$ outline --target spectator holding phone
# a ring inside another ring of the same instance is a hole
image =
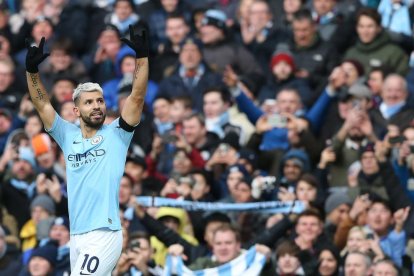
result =
[[[121,276],[144,275],[161,275],[162,271],[160,267],[156,266],[154,261],[152,257],[154,253],[154,250],[151,246],[150,241],[148,236],[143,233],[136,232],[132,234],[129,238],[128,244],[128,248],[122,253],[117,265],[115,269],[117,275]]]
[[[269,120],[269,115],[254,104],[252,100],[247,97],[239,84],[238,77],[231,67],[227,67],[224,76],[224,81],[229,88],[240,110],[246,114],[251,123],[256,124],[256,133],[252,136],[255,138],[257,145],[255,145],[261,153],[261,166],[272,174],[277,172],[270,168],[277,168],[281,156],[285,151],[291,147],[288,132],[294,128],[297,133],[301,138],[306,137],[307,140],[313,131],[317,131],[322,122],[322,119],[331,101],[331,99],[344,82],[344,78],[342,72],[338,69],[332,73],[329,84],[313,106],[312,109],[305,113],[298,91],[291,88],[287,88],[280,91],[276,96],[276,101],[274,105],[269,111],[280,119],[274,120]],[[296,141],[295,146],[300,146],[302,139]]]

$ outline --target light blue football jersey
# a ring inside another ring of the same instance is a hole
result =
[[[97,132],[95,136],[89,139],[83,139],[80,127],[64,120],[56,113],[55,119],[50,130],[46,130],[56,141],[62,150],[65,158],[67,179],[68,201],[71,234],[82,234],[97,229],[121,230],[121,225],[119,215],[119,192],[120,180],[124,172],[127,151],[134,132],[128,132],[122,129],[119,124],[119,118],[108,125],[103,125]]]

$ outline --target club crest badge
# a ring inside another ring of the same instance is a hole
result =
[[[103,139],[104,138],[100,135],[97,136],[96,136],[91,140],[91,144],[94,145],[96,145],[100,143]]]

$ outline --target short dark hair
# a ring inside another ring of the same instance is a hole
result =
[[[321,222],[325,221],[323,219],[323,218],[318,210],[314,208],[309,208],[311,209],[308,209],[299,214],[297,218],[297,222],[299,222],[300,218],[304,217],[308,217],[311,216],[316,218]]]
[[[233,225],[228,223],[224,223],[224,224],[217,228],[214,232],[213,236],[215,236],[217,232],[225,232],[229,231],[234,233],[235,235],[236,241],[239,242],[241,241],[241,237],[239,229],[237,228]]]
[[[230,219],[226,214],[219,212],[214,212],[206,216],[205,217],[203,220],[205,222],[205,226],[206,225],[211,222],[221,222],[231,224],[231,220]]]
[[[313,175],[309,173],[306,173],[302,175],[298,181],[303,181],[307,183],[313,187],[317,189],[318,189],[319,185],[319,183],[316,177]]]
[[[153,101],[153,105],[157,100],[164,100],[170,103],[171,103],[171,98],[169,96],[165,95],[159,95],[155,97]]]
[[[386,209],[392,213],[393,213],[393,211],[391,207],[391,205],[389,201],[384,199],[377,195],[370,195],[371,202],[371,206],[370,208],[375,204],[379,204],[383,205]]]
[[[382,20],[381,15],[377,10],[372,8],[364,7],[365,8],[361,8],[357,14],[356,19],[357,24],[362,16],[366,16],[372,19],[377,25],[377,26],[381,26],[381,22]]]
[[[132,240],[140,239],[143,239],[147,240],[149,244],[151,244],[150,241],[150,237],[147,233],[140,231],[134,231],[136,232],[132,232],[129,236],[128,240],[129,244]]]
[[[370,71],[369,74],[373,73],[374,72],[380,72],[382,74],[383,80],[386,80],[384,79],[394,71],[386,65],[382,65],[380,66],[372,66]]]
[[[184,95],[180,96],[176,96],[171,98],[171,103],[176,102],[182,102],[184,106],[184,108],[189,109],[193,108],[192,107],[192,98],[188,96]]]
[[[61,37],[55,40],[54,40],[50,48],[50,51],[54,51],[59,50],[63,51],[67,54],[72,55],[73,53],[73,44],[71,40],[69,38],[65,37]]]
[[[172,13],[168,14],[167,18],[166,19],[166,20],[171,19],[182,19],[185,23],[186,24],[188,25],[185,17],[181,12],[177,11],[173,11]]]
[[[293,21],[298,21],[307,20],[314,24],[315,23],[313,19],[311,11],[308,9],[301,9],[299,10],[293,14]]]
[[[122,177],[126,177],[124,178],[128,179],[129,183],[131,188],[133,188],[134,182],[133,178],[128,174],[124,172],[122,176]]]
[[[183,121],[187,121],[195,118],[201,125],[205,126],[205,119],[203,115],[201,113],[197,112],[193,112],[185,118],[184,119]]]
[[[278,245],[277,245],[275,253],[276,254],[276,258],[279,259],[279,257],[281,257],[287,254],[293,256],[298,257],[301,251],[301,250],[297,244],[294,241],[290,240],[284,240]]]
[[[211,93],[219,93],[221,98],[224,103],[230,103],[231,101],[231,94],[227,88],[223,87],[208,87],[203,93],[203,99],[205,95]]]

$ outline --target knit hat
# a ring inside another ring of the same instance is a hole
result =
[[[226,25],[227,17],[225,13],[224,12],[220,10],[210,9],[205,12],[204,17],[201,22],[202,26],[209,25],[214,26],[224,31],[226,30]]]
[[[351,205],[352,201],[351,200],[348,196],[347,194],[340,192],[335,192],[337,193],[333,193],[330,195],[329,196],[325,202],[325,213],[328,214],[338,207],[339,206],[343,204]]]
[[[375,154],[375,144],[370,142],[365,145],[361,146],[359,150],[360,156],[360,157],[364,154],[362,153],[369,152],[374,152]]]
[[[48,134],[44,133],[43,133],[33,136],[31,141],[33,152],[34,150],[34,155],[37,157],[41,155],[50,151],[52,143],[50,138]]]
[[[236,151],[240,149],[239,138],[239,136],[234,132],[228,132],[221,141],[221,143],[226,144],[227,144],[235,149]]]
[[[101,34],[105,31],[114,31],[118,37],[122,37],[121,36],[119,29],[114,25],[110,23],[106,23],[108,24],[105,24],[101,30],[100,34]]]
[[[5,108],[0,108],[0,115],[2,115],[9,119],[10,120],[12,119],[12,115],[10,111],[11,110],[9,110]]]
[[[70,227],[69,220],[66,216],[61,216],[63,217],[56,217],[53,222],[52,225],[52,227],[56,225],[61,225],[65,227],[68,231],[70,231]]]
[[[244,148],[240,149],[238,153],[239,153],[239,160],[242,159],[244,159],[251,164],[254,169],[257,167],[258,160],[257,156],[255,152],[247,148]]]
[[[48,213],[52,215],[55,214],[55,204],[52,199],[48,196],[43,194],[40,194],[34,198],[30,206],[31,211],[35,207],[39,206],[45,209]]]
[[[271,71],[274,67],[274,66],[280,62],[284,61],[285,62],[292,68],[292,71],[295,71],[295,65],[293,57],[291,53],[287,51],[279,51],[281,52],[277,52],[272,56],[271,63]]]
[[[182,50],[183,46],[187,45],[188,44],[194,44],[199,49],[200,53],[203,47],[203,46],[202,42],[198,39],[194,37],[190,36],[187,36],[185,39],[184,38],[180,44],[180,50]]]
[[[372,95],[372,91],[365,85],[357,83],[351,85],[348,90],[348,95],[353,96],[359,98],[364,98],[371,99]]]
[[[36,163],[34,155],[32,149],[28,147],[19,147],[18,149],[19,155],[19,159],[28,162],[33,168],[36,167]]]
[[[58,249],[55,245],[49,243],[45,245],[34,249],[31,254],[30,259],[34,257],[39,257],[43,258],[49,262],[52,266],[55,266],[57,261],[57,257]]]
[[[227,175],[234,172],[238,172],[242,173],[243,177],[242,181],[246,182],[250,187],[251,185],[252,179],[249,173],[243,165],[237,164],[235,165],[229,166],[227,170]]]

